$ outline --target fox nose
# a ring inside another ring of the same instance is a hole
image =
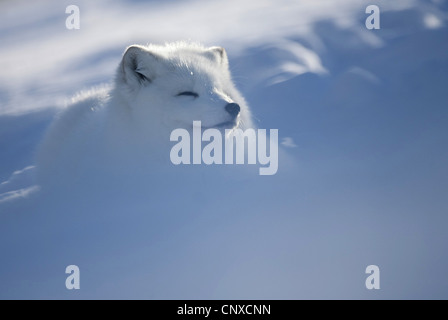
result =
[[[236,103],[230,103],[225,106],[225,109],[231,116],[236,118],[238,115],[240,111],[240,106]]]

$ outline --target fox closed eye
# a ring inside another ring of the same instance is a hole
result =
[[[197,93],[188,91],[184,91],[186,92],[182,92],[176,95],[179,96],[191,96],[195,98],[199,97],[199,95]]]

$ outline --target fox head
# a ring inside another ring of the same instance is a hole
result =
[[[226,51],[220,47],[205,48],[198,45],[177,43],[164,46],[146,46],[134,45],[127,48],[118,69],[116,83],[124,103],[134,117],[144,123],[150,120],[158,122],[169,129],[180,128],[191,128],[194,121],[201,121],[203,128],[229,129],[234,128],[247,128],[252,126],[249,111],[244,99],[235,87],[231,79]]]

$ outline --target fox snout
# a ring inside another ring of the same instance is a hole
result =
[[[235,103],[229,103],[225,106],[225,110],[234,118],[236,118],[240,112],[241,108],[240,108],[239,104]]]

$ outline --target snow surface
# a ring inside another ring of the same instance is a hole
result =
[[[51,298],[256,299],[355,298],[359,299],[448,298],[448,232],[448,167],[448,89],[448,1],[374,1],[381,9],[381,30],[367,30],[365,9],[371,0],[264,1],[77,1],[81,14],[81,30],[66,30],[65,25],[67,1],[8,1],[0,2],[0,253],[0,298]],[[235,81],[249,103],[260,128],[278,128],[282,149],[277,176],[222,175],[207,167],[173,167],[171,172],[140,172],[134,175],[68,181],[60,190],[44,190],[34,182],[34,153],[48,125],[72,94],[92,86],[110,82],[126,45],[137,43],[160,43],[177,40],[198,41],[226,47]],[[65,266],[77,264],[81,271],[81,290],[70,291],[65,288]],[[372,263],[381,269],[381,290],[365,289],[365,268]]]

